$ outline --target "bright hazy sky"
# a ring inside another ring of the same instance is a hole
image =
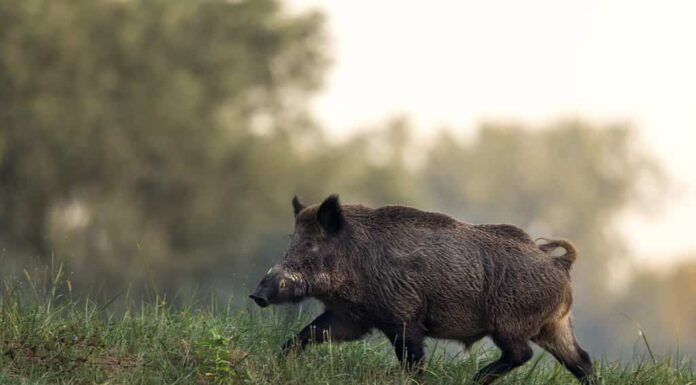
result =
[[[334,60],[323,91],[313,103],[316,116],[334,137],[346,137],[362,127],[378,124],[399,113],[410,117],[425,138],[443,126],[454,127],[459,132],[474,132],[478,122],[490,118],[542,123],[562,117],[585,117],[597,122],[629,122],[636,128],[645,148],[661,161],[674,182],[677,191],[651,214],[627,214],[622,227],[635,246],[633,251],[640,264],[661,265],[691,251],[696,256],[696,67],[696,1],[585,0],[469,1],[351,1],[290,0],[292,10],[318,8],[327,15]]]

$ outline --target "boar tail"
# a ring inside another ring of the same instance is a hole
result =
[[[559,247],[563,248],[566,252],[562,255],[553,257],[556,262],[565,269],[569,271],[572,265],[575,261],[577,256],[577,250],[574,245],[570,242],[562,239],[552,240],[544,238],[539,238],[536,240],[542,240],[548,243],[546,243],[538,246],[540,250],[547,254],[551,255],[551,253]]]

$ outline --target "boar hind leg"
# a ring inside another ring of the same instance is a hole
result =
[[[425,336],[421,329],[412,329],[404,327],[399,331],[385,331],[385,334],[391,341],[400,364],[408,370],[412,370],[421,371],[424,359],[424,340]]]
[[[550,353],[561,363],[583,384],[594,384],[594,378],[592,364],[590,357],[578,344],[576,339],[573,333],[569,315],[567,315],[559,320],[551,322],[543,327],[539,335],[533,338],[532,340]]]
[[[492,337],[494,342],[502,351],[501,357],[496,361],[483,368],[474,376],[473,384],[486,385],[490,384],[497,379],[512,370],[522,365],[529,360],[533,356],[533,352],[527,341],[523,339],[514,338],[510,338],[503,336],[494,334]]]
[[[320,315],[301,330],[297,335],[290,339],[283,345],[282,350],[283,355],[289,353],[292,349],[303,350],[308,344],[313,343],[348,341],[359,339],[369,331],[369,327],[349,318],[340,316],[330,311],[326,311]]]

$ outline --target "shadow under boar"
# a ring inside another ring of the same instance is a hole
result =
[[[319,205],[305,207],[294,197],[295,229],[282,263],[272,268],[250,297],[260,306],[295,301],[312,296],[324,304],[325,311],[283,345],[283,351],[300,350],[313,342],[357,340],[375,328],[380,331],[392,342],[399,361],[409,369],[420,369],[424,358],[424,337],[458,340],[468,346],[488,335],[502,352],[499,359],[481,369],[474,378],[474,383],[487,384],[529,360],[533,354],[530,341],[547,350],[584,384],[594,383],[590,357],[578,344],[572,330],[570,309],[572,298],[569,270],[576,257],[576,249],[565,240],[547,240],[547,244],[537,245],[523,230],[511,225],[477,225],[460,222],[448,216],[401,206],[388,206],[374,209],[359,205],[341,205],[337,196],[331,195]],[[564,255],[552,257],[551,252],[560,247],[566,250]]]

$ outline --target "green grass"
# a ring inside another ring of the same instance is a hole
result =
[[[375,336],[357,342],[316,346],[299,355],[281,359],[277,354],[279,346],[312,316],[291,308],[233,310],[209,305],[191,306],[181,311],[158,299],[135,306],[125,295],[115,300],[131,303],[130,309],[117,316],[109,314],[110,299],[100,302],[72,299],[67,291],[62,295],[57,293],[58,278],[45,290],[38,290],[28,276],[23,290],[15,284],[5,284],[0,297],[0,384],[299,384],[465,384],[479,368],[497,357],[497,351],[479,348],[469,353],[440,342],[429,344],[426,372],[414,377],[400,368],[386,338]],[[649,356],[631,365],[600,361],[595,363],[600,383],[610,385],[630,384],[679,385],[696,384],[696,377],[690,364],[666,358],[655,362]],[[539,355],[495,384],[571,384],[575,382],[564,369],[544,355]]]

